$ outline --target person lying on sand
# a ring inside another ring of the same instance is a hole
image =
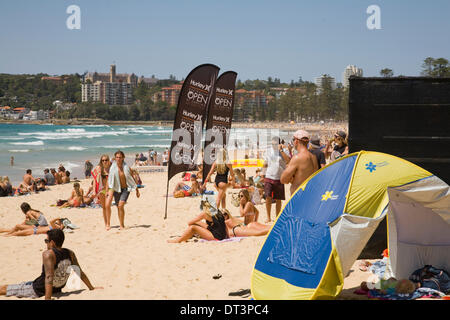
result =
[[[224,213],[231,217],[225,221],[226,225],[228,229],[228,233],[230,237],[240,237],[257,236],[261,236],[265,235],[270,231],[271,225],[267,225],[256,222],[252,222],[245,224],[242,220],[232,217],[228,210],[224,209]]]
[[[208,201],[202,199],[200,207],[202,211],[197,217],[188,222],[188,227],[182,235],[182,236],[175,239],[167,240],[170,243],[180,243],[188,240],[196,234],[200,236],[202,239],[209,240],[222,240],[228,238],[228,229],[224,221],[230,218],[229,213],[222,214],[222,212],[218,211],[214,204],[212,204]],[[205,219],[205,222],[201,221]]]
[[[14,228],[10,229],[0,229],[0,233],[5,233],[11,234],[18,231],[35,228],[33,227],[38,226],[47,226],[48,222],[42,213],[38,210],[32,209],[28,203],[25,202],[20,205],[22,211],[25,216],[25,219],[22,224],[17,224]]]
[[[70,198],[67,202],[60,206],[60,208],[73,207],[80,207],[82,203],[83,205],[84,203],[84,193],[83,189],[81,189],[79,182],[75,182],[73,186],[73,188],[72,193]]]
[[[61,218],[57,218],[50,221],[50,225],[44,226],[32,226],[32,228],[27,228],[23,230],[16,231],[12,233],[5,235],[6,236],[28,236],[47,233],[47,231],[54,229],[59,229],[63,230],[64,226]]]

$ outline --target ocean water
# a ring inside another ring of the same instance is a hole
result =
[[[0,124],[0,175],[9,177],[14,186],[21,182],[27,169],[31,169],[34,177],[42,177],[44,168],[57,168],[60,163],[71,173],[71,178],[84,178],[84,160],[90,160],[94,166],[97,165],[102,154],[113,156],[114,152],[120,149],[127,155],[132,155],[124,160],[128,163],[133,165],[135,153],[146,153],[150,148],[162,152],[166,147],[170,147],[172,132],[172,127],[133,125],[122,126],[96,125],[72,125]],[[260,147],[265,148],[267,142],[271,135],[285,136],[286,132],[239,128],[233,128],[230,133],[229,150],[233,150],[236,139],[239,149],[256,147],[257,135],[260,140]],[[14,156],[14,165],[10,166],[10,158]]]
[[[59,164],[63,164],[65,168],[71,172],[71,178],[84,178],[84,160],[89,160],[95,165],[99,162],[100,156],[104,154],[113,155],[115,151],[120,149],[127,155],[143,152],[147,152],[151,148],[158,151],[163,151],[166,147],[170,147],[172,128],[166,127],[144,126],[73,125],[45,125],[23,124],[0,124],[0,176],[8,176],[14,185],[21,182],[26,170],[31,168],[33,176],[41,177],[45,168],[57,168]],[[10,165],[11,156],[14,156],[14,166]],[[132,159],[126,158],[131,165],[134,161],[134,156]]]

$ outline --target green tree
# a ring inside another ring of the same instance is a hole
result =
[[[387,68],[380,70],[380,75],[384,77],[393,77],[394,73],[392,69]]]

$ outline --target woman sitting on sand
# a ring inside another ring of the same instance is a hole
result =
[[[83,189],[81,189],[80,185],[78,182],[74,182],[72,193],[70,199],[59,208],[74,207],[80,207],[83,203],[84,205],[84,193]]]
[[[9,234],[15,233],[13,232],[29,229],[31,229],[36,226],[47,226],[48,222],[42,213],[38,210],[32,209],[28,203],[23,202],[20,207],[22,211],[25,216],[24,222],[15,226],[14,228],[10,229],[0,229],[0,233],[6,232]]]
[[[8,176],[2,176],[4,177],[0,177],[0,197],[3,196],[13,196],[15,191],[11,184]]]
[[[248,181],[245,178],[242,174],[240,169],[238,168],[234,168],[236,169],[233,169],[235,176],[235,183],[232,183],[233,188],[247,188],[249,185]]]
[[[250,195],[247,189],[241,189],[239,193],[240,204],[239,208],[240,212],[240,216],[244,218],[244,225],[248,225],[252,222],[257,222],[259,216],[259,212],[258,210],[250,200]]]
[[[234,184],[235,176],[232,166],[229,160],[228,155],[226,150],[222,148],[217,153],[216,159],[213,164],[208,174],[202,187],[206,191],[206,185],[210,178],[213,173],[217,171],[215,179],[215,186],[218,192],[218,195],[216,201],[216,207],[220,209],[220,206],[225,209],[226,207],[226,191],[230,185],[228,177],[228,173],[230,173],[231,177],[230,181],[232,186]]]
[[[50,225],[46,226],[32,226],[32,228],[28,228],[24,230],[16,231],[10,234],[4,235],[7,236],[28,236],[40,234],[46,234],[48,230],[57,229],[64,229],[64,226],[61,218],[57,218],[50,221]]]
[[[203,211],[195,218],[188,222],[188,229],[184,232],[182,236],[176,239],[171,240],[167,240],[167,242],[172,243],[180,243],[188,240],[194,236],[195,234],[199,235],[202,239],[209,240],[222,240],[228,238],[228,229],[224,221],[230,218],[229,213],[223,214],[214,207],[208,201],[202,200],[200,207]],[[202,222],[203,219],[206,222]]]
[[[191,183],[191,187],[182,181],[177,184],[173,192],[174,197],[178,198],[181,197],[186,197],[199,195],[204,191],[197,180],[197,176],[195,174],[191,174],[190,179]]]
[[[95,200],[96,196],[93,185],[94,185],[94,181],[92,181],[90,186],[86,194],[83,198],[83,200],[84,204],[89,205]]]

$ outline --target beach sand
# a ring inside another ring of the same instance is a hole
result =
[[[165,197],[167,172],[141,173],[144,188],[140,189],[141,195],[139,199],[132,193],[125,208],[126,212],[125,224],[129,229],[118,231],[117,207],[112,208],[112,229],[106,232],[103,221],[102,209],[83,208],[61,209],[52,205],[59,199],[66,199],[70,196],[72,184],[52,186],[50,190],[27,196],[0,198],[0,228],[11,227],[25,220],[19,206],[23,202],[27,202],[34,208],[43,212],[48,220],[59,217],[67,217],[80,228],[65,234],[66,238],[64,246],[74,251],[82,268],[94,286],[102,286],[103,289],[89,291],[83,283],[80,290],[73,291],[65,289],[57,299],[89,300],[96,299],[158,299],[181,300],[230,299],[241,300],[245,298],[229,296],[230,292],[250,288],[251,274],[256,258],[266,237],[251,237],[231,242],[211,242],[191,241],[180,244],[166,243],[173,236],[180,236],[185,229],[189,220],[199,213],[200,197],[178,198],[168,197],[168,217],[164,220]],[[40,275],[42,266],[42,253],[46,247],[44,234],[25,237],[0,237],[0,284],[11,284],[33,280]],[[352,293],[369,277],[371,273],[359,271],[357,260],[345,280],[344,289],[338,299],[368,299]],[[231,196],[227,196],[227,206],[234,216],[239,216],[238,209],[231,204]],[[170,181],[169,193],[180,179],[180,173]],[[259,205],[260,213],[260,222],[264,221],[266,213],[264,205]],[[82,180],[81,185],[84,190],[88,189],[90,180]],[[252,176],[255,169],[250,168],[246,171]],[[13,297],[0,296],[0,299],[17,299]],[[216,275],[221,275],[220,279],[212,279]],[[208,189],[213,190],[213,185],[209,184]]]

